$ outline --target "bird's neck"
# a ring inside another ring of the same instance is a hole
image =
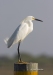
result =
[[[33,22],[30,20],[26,20],[26,19],[21,22],[23,23],[27,23],[29,27],[33,28]]]
[[[32,30],[33,32],[33,22],[30,20],[26,21],[28,20],[25,20],[21,23],[26,23],[28,25],[29,29],[29,34]]]
[[[30,19],[30,21],[28,21],[28,24],[30,32],[33,31],[33,23]]]
[[[28,21],[27,22],[29,26],[33,26],[33,22],[30,20]]]

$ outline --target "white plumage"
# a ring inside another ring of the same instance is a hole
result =
[[[8,48],[14,44],[20,42],[18,41],[22,41],[29,33],[33,31],[33,24],[32,20],[42,21],[37,19],[36,19],[32,16],[27,16],[16,29],[10,38],[8,38],[4,40],[7,45]]]
[[[21,40],[22,41],[33,29],[33,22],[32,24],[31,20],[27,20],[28,16],[27,18],[22,21],[24,22],[21,22],[21,23],[16,29],[10,38],[7,38],[4,40],[7,45],[8,48],[14,44],[19,42]],[[31,15],[30,17],[32,17]]]

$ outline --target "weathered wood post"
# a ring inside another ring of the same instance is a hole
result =
[[[38,75],[38,63],[15,63],[14,66],[14,75]]]

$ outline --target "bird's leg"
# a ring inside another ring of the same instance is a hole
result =
[[[18,50],[17,48],[18,52],[18,61],[21,62],[21,56],[19,50],[20,45],[21,41],[19,41],[18,46]]]

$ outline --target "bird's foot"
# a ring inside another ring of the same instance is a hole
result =
[[[21,60],[21,62],[19,59],[18,63],[28,64],[27,63],[29,62],[25,62]]]
[[[22,63],[22,59],[21,61],[19,58],[18,63]]]

